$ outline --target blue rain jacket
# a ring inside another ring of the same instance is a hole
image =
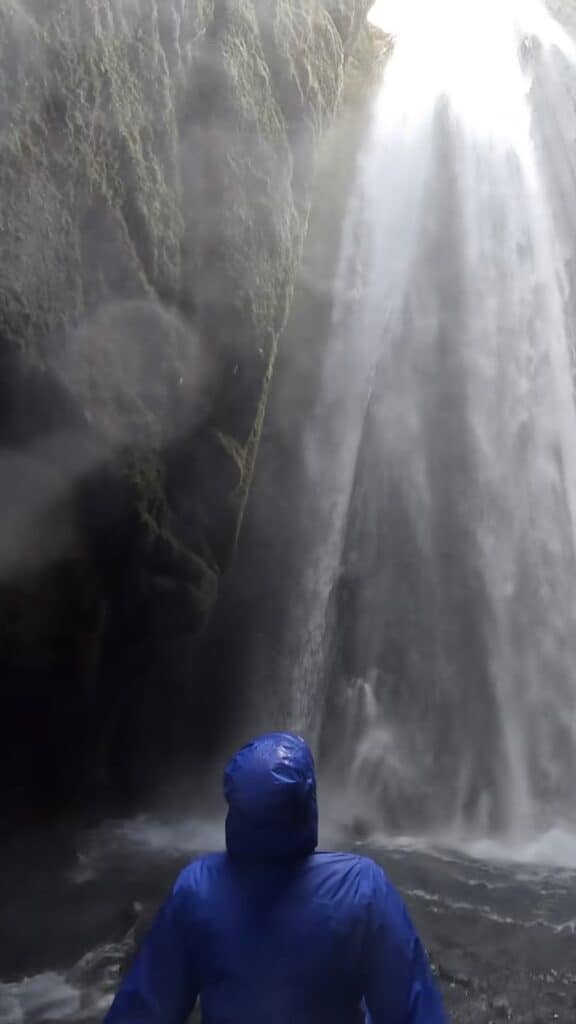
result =
[[[224,787],[229,809],[226,821],[227,852],[205,856],[190,864],[181,874],[141,948],[105,1020],[105,1024],[185,1024],[199,997],[205,1024],[447,1024],[445,1014],[421,944],[402,901],[379,866],[367,858],[342,853],[315,853],[318,832],[314,762],[303,739],[283,732],[258,738],[233,757],[225,772]]]

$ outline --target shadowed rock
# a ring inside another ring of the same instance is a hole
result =
[[[218,578],[230,562],[252,473],[279,336],[286,318],[307,221],[315,149],[339,99],[346,61],[367,6],[366,0],[166,0],[9,0],[0,10],[0,458],[6,502],[0,515],[0,666],[7,688],[5,748],[17,788],[37,788],[39,762],[47,765],[48,790],[63,791],[72,764],[99,786],[140,779],[143,759],[177,745],[174,709],[195,696],[194,636],[201,629],[218,593]],[[203,733],[202,723],[187,722],[187,737]]]

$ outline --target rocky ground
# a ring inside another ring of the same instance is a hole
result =
[[[414,907],[414,915],[426,940],[444,994],[446,1005],[455,1024],[487,1024],[501,1020],[512,1020],[521,1024],[543,1024],[548,1021],[573,1022],[576,1018],[576,942],[573,935],[552,935],[546,930],[488,920],[474,913],[453,911],[441,916],[421,907]]]
[[[108,836],[87,850],[73,850],[68,837],[54,836],[49,843],[6,844],[1,856],[0,895],[3,911],[0,928],[0,1024],[46,1024],[50,1021],[97,1024],[127,963],[156,906],[182,864],[188,859],[181,848],[187,836],[173,837],[171,849],[161,848],[164,842],[140,829],[137,840]],[[562,871],[513,873],[511,867],[494,867],[412,853],[372,851],[404,894],[429,951],[453,1024],[486,1024],[509,1020],[518,1024],[573,1023],[576,1018],[576,939],[572,922],[576,900],[575,875]]]

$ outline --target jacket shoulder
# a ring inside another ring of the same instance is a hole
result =
[[[316,873],[320,878],[331,879],[340,891],[346,891],[361,905],[371,904],[377,893],[381,895],[391,886],[383,870],[375,861],[368,857],[351,853],[318,853],[313,858]]]
[[[331,853],[316,853],[316,857],[322,860],[327,864],[332,864],[344,871],[353,871],[364,878],[384,879],[387,880],[385,872],[379,864],[371,858],[363,855],[358,855],[353,853],[343,852]]]
[[[196,889],[205,887],[209,879],[218,875],[225,869],[227,858],[226,853],[209,853],[194,859],[180,873],[173,888],[175,893],[185,893]]]

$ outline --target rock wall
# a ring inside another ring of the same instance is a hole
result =
[[[201,630],[217,596],[219,579],[230,563],[250,482],[278,340],[287,316],[307,221],[315,150],[339,100],[345,66],[368,6],[367,0],[5,0],[0,9],[0,464],[3,499],[0,510],[0,674],[4,684],[3,747],[15,795],[59,796],[91,785],[123,787],[142,776],[144,763],[172,746],[183,698],[191,708],[205,684],[195,669],[193,636]],[[202,714],[187,724],[192,742],[202,731]]]
[[[361,151],[369,128],[373,106],[392,47],[392,38],[367,25],[360,34],[348,64],[344,88],[338,110],[318,149],[308,230],[297,274],[295,292],[271,384],[255,474],[248,501],[233,571],[229,575],[212,629],[220,631],[220,643],[214,643],[210,677],[234,681],[235,706],[229,699],[231,744],[240,743],[255,731],[285,726],[294,719],[294,694],[290,692],[293,665],[299,653],[298,643],[289,656],[295,638],[292,633],[303,575],[314,556],[313,518],[308,436],[322,386],[326,356],[333,329],[335,305],[339,303],[341,244]]]

